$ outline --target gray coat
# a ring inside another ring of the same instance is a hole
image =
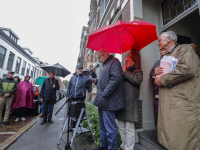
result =
[[[112,55],[108,57],[108,58],[103,64],[103,68],[101,71],[100,77],[98,78],[97,89],[96,97],[95,98],[93,104],[97,107],[105,110],[114,111],[121,109],[122,109],[125,107],[123,91],[123,81],[121,65],[118,59],[115,58],[114,59]]]
[[[140,85],[143,79],[143,72],[139,69],[137,69],[133,71],[134,72],[128,71],[124,72],[123,75],[124,80],[123,84],[124,88],[125,102],[125,108],[121,110],[117,111],[117,119],[132,122],[138,122],[139,120],[139,99]]]

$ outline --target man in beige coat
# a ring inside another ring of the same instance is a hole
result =
[[[169,150],[200,150],[200,66],[199,68],[200,63],[199,59],[197,55],[189,44],[176,45],[177,37],[175,33],[171,31],[169,31],[162,34],[161,35],[158,40],[158,44],[161,54],[165,56],[172,56],[178,58],[178,62],[175,68],[175,70],[161,76],[155,78],[155,84],[160,86],[159,100],[158,121],[158,141]],[[163,68],[157,67],[155,71],[156,75],[163,73]]]

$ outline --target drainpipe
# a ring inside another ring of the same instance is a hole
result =
[[[200,12],[200,0],[197,0],[197,3],[199,7],[199,14]]]

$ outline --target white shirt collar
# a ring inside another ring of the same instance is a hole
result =
[[[177,45],[173,45],[167,52],[167,53],[176,46]]]

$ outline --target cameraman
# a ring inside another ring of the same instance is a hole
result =
[[[69,96],[70,97],[74,92],[86,78],[86,76],[81,73],[83,73],[83,69],[82,65],[78,65],[76,70],[76,73],[71,77],[68,87],[66,95],[66,99],[67,101]],[[84,101],[86,97],[86,89],[89,90],[91,86],[92,82],[92,79],[90,78],[88,78],[85,83],[81,85],[81,86],[70,99],[71,99],[71,102],[77,101],[78,102],[84,102]],[[75,126],[76,124],[77,123],[71,120],[71,127],[70,132]]]

